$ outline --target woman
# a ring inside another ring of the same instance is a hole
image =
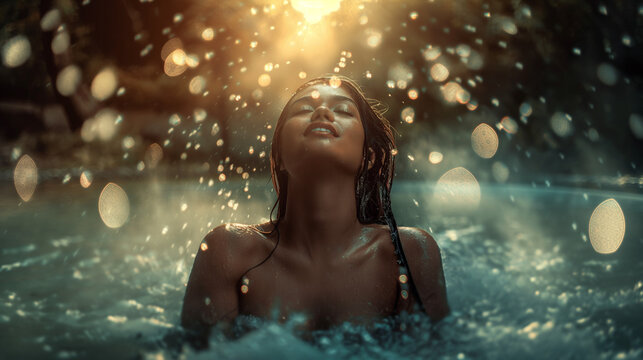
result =
[[[182,314],[182,326],[203,334],[215,323],[227,323],[240,314],[267,317],[278,313],[281,319],[294,312],[306,314],[309,329],[325,328],[344,321],[390,316],[402,312],[425,311],[434,322],[443,318],[449,311],[439,249],[432,236],[420,228],[397,227],[391,210],[390,195],[393,175],[395,147],[392,128],[380,111],[376,110],[356,84],[348,78],[333,76],[314,79],[301,86],[285,106],[276,126],[272,144],[271,167],[273,183],[277,193],[277,219],[264,224],[251,226],[232,224],[221,225],[210,232],[203,241],[196,257],[187,287]]]

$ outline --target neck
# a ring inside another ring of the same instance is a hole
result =
[[[288,192],[285,217],[283,221],[283,229],[285,245],[305,253],[312,259],[323,257],[327,258],[335,258],[351,246],[349,239],[359,232],[361,227],[357,217],[357,212],[355,196],[355,181],[353,176],[342,176],[335,173],[332,177],[298,179],[291,177],[288,183]]]

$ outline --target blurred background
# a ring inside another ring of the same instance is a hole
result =
[[[319,75],[336,74],[357,80],[369,97],[380,101],[397,132],[396,175],[393,190],[393,206],[399,225],[420,226],[433,234],[442,250],[452,315],[441,324],[441,337],[434,339],[432,330],[419,325],[407,340],[378,343],[358,329],[346,328],[320,338],[315,349],[293,337],[291,327],[267,327],[236,344],[216,336],[212,355],[231,358],[262,356],[326,357],[331,355],[364,357],[521,358],[639,358],[643,351],[643,315],[642,209],[643,73],[643,5],[640,1],[552,0],[534,1],[466,0],[388,1],[366,0],[271,0],[223,1],[187,0],[29,0],[0,2],[0,299],[0,353],[7,357],[163,358],[168,350],[167,332],[178,328],[182,296],[199,242],[210,229],[224,222],[256,223],[267,221],[275,198],[268,167],[273,128],[285,103],[300,84]]]
[[[368,96],[380,100],[388,109],[387,116],[399,133],[398,178],[435,178],[454,166],[466,166],[481,182],[537,182],[612,180],[607,182],[635,190],[640,189],[640,147],[643,136],[640,63],[643,10],[637,2],[565,1],[526,2],[522,1],[266,1],[58,1],[6,2],[0,5],[2,53],[0,97],[3,178],[8,181],[18,159],[25,153],[33,158],[43,178],[69,175],[76,180],[85,169],[93,174],[128,169],[127,176],[145,176],[145,155],[160,149],[162,167],[183,174],[187,169],[211,178],[266,174],[272,129],[285,102],[299,84],[312,77],[332,73],[352,77],[364,87]],[[490,125],[481,133],[497,137],[498,148],[482,157],[472,148],[472,132],[480,124]],[[54,170],[69,169],[64,175]]]

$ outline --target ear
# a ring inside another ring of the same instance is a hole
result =
[[[369,170],[374,166],[375,158],[375,153],[373,149],[369,147],[368,149],[369,151],[368,169]]]

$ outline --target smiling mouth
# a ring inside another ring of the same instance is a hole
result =
[[[314,128],[308,133],[314,133],[325,134],[334,135],[331,131],[325,128]]]
[[[311,124],[306,130],[304,134],[304,136],[306,136],[310,134],[330,136],[337,137],[338,135],[335,129],[332,125],[324,123],[318,123],[316,124]]]

